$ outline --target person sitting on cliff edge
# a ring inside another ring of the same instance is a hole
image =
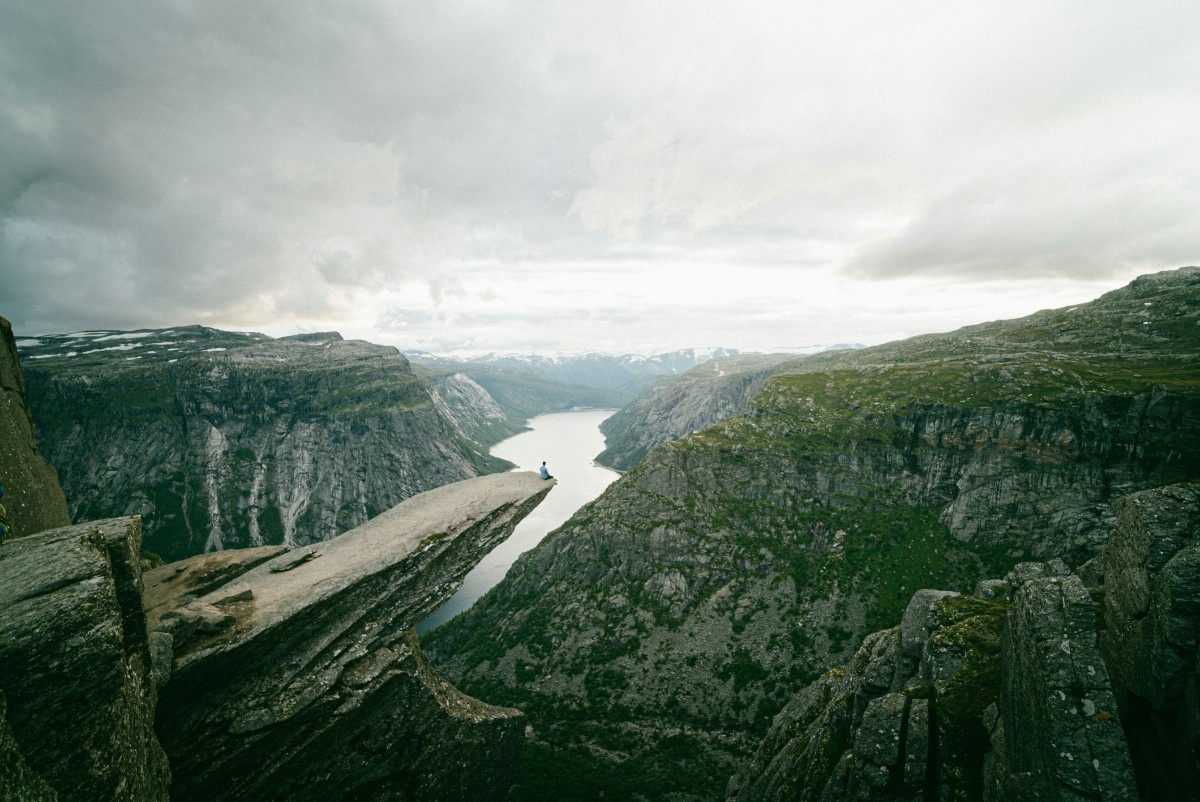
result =
[[[10,532],[10,525],[7,516],[6,508],[0,502],[0,543],[5,542]],[[3,486],[0,486],[0,500],[3,497],[5,490]]]
[[[553,478],[549,473],[544,460],[539,471],[542,480],[547,480]]]

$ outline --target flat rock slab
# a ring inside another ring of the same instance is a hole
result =
[[[161,611],[153,637],[166,657],[154,671],[169,679],[160,688],[157,724],[172,767],[171,798],[180,802],[255,799],[303,802],[344,798],[501,799],[507,790],[524,735],[524,717],[519,711],[487,705],[460,694],[435,676],[421,654],[413,626],[451,596],[466,575],[555,485],[531,472],[490,475],[454,483],[413,497],[367,523],[326,542],[287,551],[252,565],[262,553],[240,563],[227,556],[171,568],[161,579],[175,594],[208,577],[229,577],[221,586],[197,596],[178,595],[179,606]]]
[[[199,555],[159,566],[144,573],[143,607],[146,613],[148,629],[153,630],[162,614],[184,603],[184,597],[203,595],[225,584],[258,565],[289,550],[285,545],[226,550]]]
[[[556,482],[542,480],[535,472],[516,472],[491,475],[460,481],[414,496],[366,523],[331,540],[287,552],[241,575],[235,581],[199,598],[199,602],[221,607],[250,591],[255,602],[241,629],[245,639],[297,614],[304,607],[317,605],[350,585],[397,564],[425,547],[448,544],[457,536],[490,515],[547,492]]]

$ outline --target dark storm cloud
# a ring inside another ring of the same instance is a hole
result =
[[[601,97],[580,91],[580,78],[568,60],[541,61],[545,22],[516,8],[485,4],[280,2],[109,2],[92,6],[50,1],[0,5],[0,255],[4,310],[25,330],[237,317],[319,316],[354,301],[354,292],[433,274],[447,256],[470,256],[552,238],[571,194],[586,180],[587,154],[602,134],[599,122],[609,110]]]

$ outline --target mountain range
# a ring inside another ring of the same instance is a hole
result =
[[[785,704],[825,672],[851,660],[867,634],[897,625],[918,588],[971,593],[981,580],[1000,579],[1023,562],[1061,559],[1074,570],[1096,557],[1115,528],[1114,501],[1132,492],[1200,479],[1200,269],[1187,268],[1143,277],[1088,304],[860,350],[810,356],[764,378],[737,414],[716,425],[658,445],[601,496],[518,561],[501,584],[461,616],[424,637],[432,662],[468,692],[527,711],[532,727],[517,798],[720,798],[727,780],[752,755]],[[690,403],[667,386],[653,403],[666,411]]]
[[[1089,303],[868,348],[803,355],[730,354],[611,387],[567,383],[536,364],[413,363],[393,349],[322,332],[283,339],[197,327],[15,338],[3,327],[4,480],[17,537],[0,551],[4,672],[0,696],[0,795],[24,798],[166,798],[173,772],[181,798],[399,798],[755,800],[1191,800],[1200,781],[1200,693],[1195,622],[1200,602],[1200,267],[1146,275]],[[627,472],[517,563],[475,607],[417,640],[410,625],[449,595],[465,572],[553,487],[531,474],[460,479],[505,469],[486,449],[538,412],[608,403],[637,395],[606,427],[605,461]],[[619,360],[587,380],[618,382]]]

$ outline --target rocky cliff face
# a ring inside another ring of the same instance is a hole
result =
[[[1101,651],[1111,676],[1134,757],[1141,798],[1173,802],[1194,799],[1200,786],[1200,691],[1198,687],[1197,624],[1200,620],[1200,486],[1191,484],[1141,492],[1118,501],[1118,527],[1095,566],[1096,593],[1103,593],[1104,627],[1100,634]]]
[[[606,439],[606,448],[595,461],[621,471],[628,471],[659,444],[707,428],[744,411],[755,393],[770,376],[787,370],[786,366],[798,359],[789,355],[741,355],[716,358],[677,377],[663,378],[648,384],[636,398],[603,423],[601,429]]]
[[[663,445],[513,567],[505,581],[466,615],[432,633],[426,643],[435,664],[468,691],[527,710],[538,736],[526,746],[531,766],[571,765],[571,779],[586,778],[609,793],[715,799],[786,701],[829,667],[848,660],[862,636],[898,620],[914,590],[925,586],[968,593],[981,578],[1002,576],[1019,561],[1061,556],[1075,566],[1094,556],[1115,525],[1111,502],[1127,492],[1197,478],[1200,426],[1200,269],[1187,269],[1145,277],[1088,305],[859,351],[815,356],[763,385],[746,413],[691,436]]]
[[[49,528],[65,526],[70,523],[65,499],[54,468],[40,454],[33,421],[26,399],[26,387],[10,322],[0,316],[0,486],[5,487],[5,495],[0,500],[7,510],[13,536],[29,535]]]
[[[141,605],[140,533],[137,519],[123,518],[55,529],[7,542],[0,550],[0,691],[7,702],[6,721],[0,721],[0,787],[4,799],[115,800],[167,800],[170,775],[167,759],[153,731],[156,692],[152,676],[149,641]]]
[[[146,547],[170,560],[208,550],[269,544],[300,545],[320,541],[353,527],[418,492],[505,466],[444,416],[426,388],[395,349],[325,334],[275,340],[262,336],[190,327],[140,332],[93,332],[21,341],[30,401],[36,412],[44,453],[58,468],[73,514],[78,520],[134,514],[143,516]],[[441,407],[452,407],[443,395]]]
[[[898,627],[869,635],[848,664],[830,670],[795,697],[777,717],[758,752],[729,782],[729,799],[741,802],[775,800],[964,800],[1137,800],[1132,762],[1119,712],[1097,644],[1093,602],[1081,580],[1057,561],[1021,564],[1003,581],[984,582],[976,597],[925,589],[914,595]]]
[[[795,697],[776,718],[759,751],[729,783],[730,800],[907,799],[1194,800],[1200,739],[1196,680],[1196,623],[1200,602],[1200,563],[1195,554],[1200,526],[1200,486],[1183,484],[1145,491],[1117,500],[1118,523],[1101,556],[1074,573],[1061,561],[1021,564],[1003,580],[982,581],[974,598],[924,589],[913,596],[899,627],[870,635],[849,664],[831,670]]]
[[[0,551],[0,797],[15,800],[158,800],[501,799],[508,790],[526,724],[520,711],[490,706],[460,693],[433,672],[421,652],[412,626],[451,596],[467,571],[552,489],[553,484],[526,472],[466,480],[412,498],[366,524],[318,546],[296,549],[274,546],[201,555],[142,574],[138,518],[120,518],[56,529],[10,541]]]
[[[438,412],[458,430],[483,449],[523,430],[523,422],[507,414],[486,390],[464,373],[432,374],[424,381]]]
[[[275,556],[261,550],[233,567],[210,554],[154,570],[147,579],[154,602],[151,620],[161,673],[170,675],[160,693],[157,730],[171,761],[173,800],[502,799],[510,782],[526,724],[520,711],[489,706],[463,695],[432,673],[421,652],[412,627],[452,595],[464,575],[548,493],[553,485],[532,473],[507,473],[463,481],[421,494],[357,528],[327,542]]]

